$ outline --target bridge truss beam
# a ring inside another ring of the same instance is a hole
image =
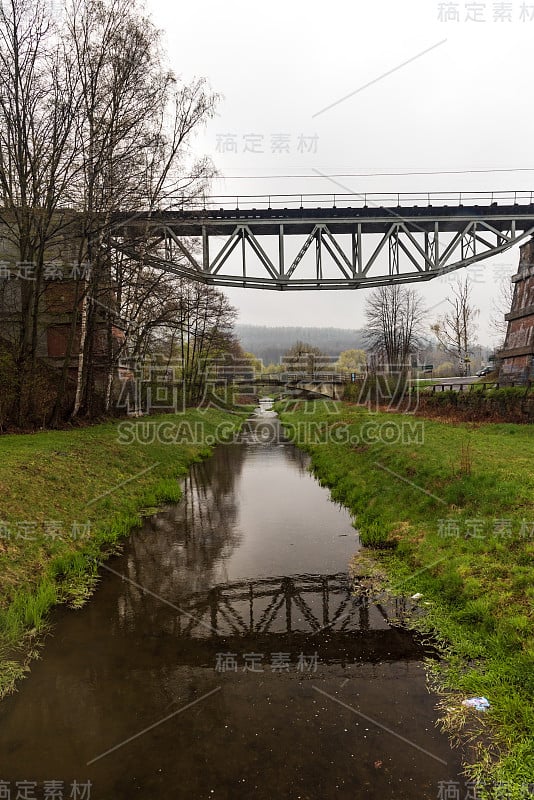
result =
[[[525,205],[476,207],[345,209],[238,211],[158,212],[131,220],[118,221],[113,242],[116,248],[153,266],[212,285],[284,290],[350,289],[426,281],[502,253],[534,233],[534,203]],[[290,255],[289,241],[297,239],[300,246],[295,255]],[[135,243],[142,241],[142,253]]]

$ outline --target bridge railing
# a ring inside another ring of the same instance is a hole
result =
[[[338,383],[350,381],[350,375],[340,373],[326,372],[303,373],[301,372],[286,372],[282,373],[272,373],[258,376],[253,380],[257,383],[262,381],[276,383],[305,383],[334,382]]]
[[[191,199],[178,195],[168,197],[169,208],[180,210],[204,210],[214,212],[221,210],[257,210],[286,209],[290,210],[322,208],[407,207],[457,206],[530,205],[534,204],[534,190],[507,190],[509,191],[455,192],[385,193],[316,193],[255,195],[251,194],[213,195]]]

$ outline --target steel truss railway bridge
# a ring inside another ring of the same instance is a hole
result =
[[[426,281],[500,254],[534,234],[534,192],[518,191],[480,194],[405,194],[249,196],[245,198],[211,197],[203,200],[199,207],[192,207],[178,198],[171,202],[171,210],[115,214],[112,243],[116,249],[144,263],[206,284],[277,290],[350,289]]]

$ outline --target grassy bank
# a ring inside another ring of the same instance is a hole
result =
[[[80,606],[89,595],[96,581],[97,561],[114,550],[121,538],[140,522],[142,514],[165,502],[178,500],[180,495],[179,478],[185,474],[190,464],[209,455],[214,443],[230,436],[241,423],[243,416],[213,410],[203,411],[190,410],[185,414],[129,420],[75,430],[0,437],[0,573],[2,577],[0,592],[0,697],[10,690],[25,670],[52,606],[62,601]]]
[[[373,561],[388,577],[393,591],[411,595],[419,591],[426,614],[413,623],[435,634],[447,658],[433,673],[443,697],[443,721],[450,733],[468,743],[471,776],[483,783],[505,782],[505,795],[492,788],[485,797],[527,797],[527,785],[534,783],[534,573],[532,562],[534,551],[534,427],[527,425],[499,424],[451,424],[396,414],[370,414],[364,409],[341,403],[334,414],[330,403],[286,408],[280,415],[294,441],[310,453],[318,478],[332,489],[332,496],[353,511],[362,541],[373,548]],[[485,714],[467,709],[460,704],[465,697],[483,695],[490,700],[491,710]]]

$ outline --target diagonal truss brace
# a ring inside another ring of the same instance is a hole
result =
[[[286,246],[287,238],[302,235],[292,230],[289,234],[283,221],[272,223],[267,232],[267,239],[278,236],[277,257],[270,255],[263,242],[267,230],[254,221],[236,222],[214,232],[208,221],[202,228],[202,236],[187,236],[173,228],[172,221],[159,225],[154,221],[148,238],[143,244],[143,261],[153,266],[214,285],[278,289],[334,288],[357,288],[427,280],[501,253],[534,233],[534,218],[529,228],[523,221],[519,227],[513,218],[504,225],[480,218],[454,222],[454,228],[447,228],[447,219],[435,219],[423,229],[415,220],[399,216],[382,220],[382,231],[358,221],[345,225],[341,234],[336,230],[337,221],[331,221],[326,218],[309,225],[302,244],[295,257],[289,259]],[[315,267],[313,276],[302,275],[301,264],[315,241]],[[113,245],[131,258],[137,257],[135,247],[116,237]],[[224,237],[222,245],[212,254],[212,243]]]

